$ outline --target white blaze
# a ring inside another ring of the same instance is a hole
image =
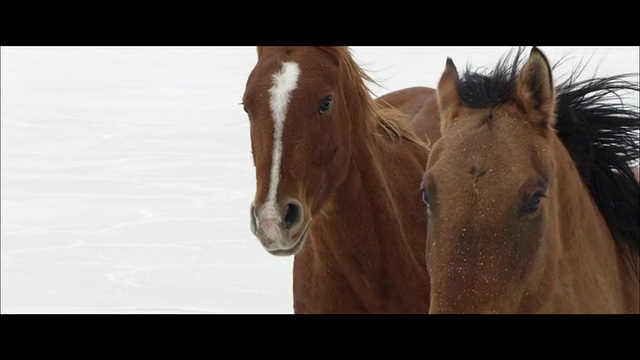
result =
[[[276,198],[277,189],[280,179],[280,171],[282,152],[282,136],[284,124],[291,93],[297,86],[300,71],[297,63],[291,62],[285,62],[280,71],[272,75],[272,86],[269,90],[270,98],[270,106],[274,123],[274,137],[272,157],[272,162],[270,178],[270,184],[266,202],[260,217],[265,220],[268,219],[279,219]]]

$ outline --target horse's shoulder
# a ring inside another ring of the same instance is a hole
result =
[[[432,98],[434,98],[436,94],[436,90],[428,87],[417,86],[415,87],[410,87],[390,92],[381,96],[376,99],[377,102],[386,104],[398,108],[406,113],[405,109],[414,108],[419,107]]]
[[[437,94],[435,89],[428,87],[417,86],[415,87],[410,87],[390,92],[376,99],[375,101],[384,105],[393,107],[406,114],[408,120],[412,125],[413,130],[420,136],[427,139],[430,144],[440,138],[440,120],[437,101]]]

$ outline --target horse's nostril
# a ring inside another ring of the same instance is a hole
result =
[[[288,203],[286,206],[284,216],[284,225],[287,230],[289,230],[300,221],[301,215],[301,210],[300,206],[294,203]]]

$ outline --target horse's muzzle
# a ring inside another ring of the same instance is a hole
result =
[[[262,206],[261,210],[257,213],[254,205],[252,203],[250,213],[251,218],[250,220],[251,230],[268,252],[274,255],[283,256],[295,255],[301,248],[307,236],[310,224],[310,220],[303,226],[304,220],[303,209],[300,203],[295,200],[291,200],[284,207],[284,211],[280,212],[276,211],[274,207]]]

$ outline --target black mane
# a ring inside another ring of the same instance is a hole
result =
[[[468,64],[466,69],[457,80],[456,87],[460,98],[465,105],[472,108],[493,108],[505,103],[512,97],[515,86],[517,74],[523,62],[522,55],[524,48],[518,48],[512,62],[511,59],[513,50],[500,59],[496,66],[492,70],[483,69],[472,71]]]
[[[555,127],[558,135],[571,155],[583,179],[615,238],[628,245],[637,253],[640,248],[640,187],[630,167],[630,163],[638,161],[640,154],[639,136],[640,126],[640,117],[637,106],[632,107],[621,102],[625,93],[640,91],[638,84],[624,79],[637,74],[624,74],[614,76],[578,81],[571,77],[557,87],[557,118]]]
[[[629,165],[640,160],[640,117],[638,106],[624,105],[623,98],[631,93],[639,94],[640,88],[637,81],[627,80],[631,77],[637,78],[638,74],[624,74],[578,81],[577,77],[585,68],[576,68],[562,84],[556,86],[557,98],[555,130],[570,154],[617,243],[628,245],[636,254],[640,249],[640,187]],[[490,72],[473,72],[468,69],[459,77],[456,86],[461,100],[468,106],[474,108],[492,108],[505,103],[513,96],[517,74],[522,65],[523,48],[519,48],[512,61],[512,51],[503,57]]]

